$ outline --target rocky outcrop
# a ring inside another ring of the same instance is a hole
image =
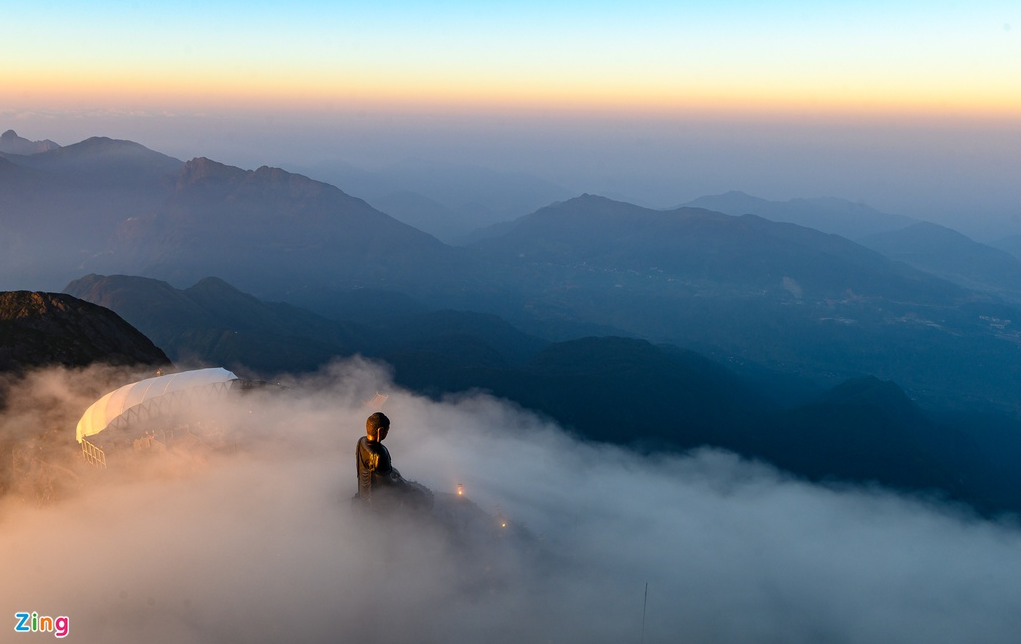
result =
[[[53,365],[82,366],[97,362],[119,365],[170,365],[168,357],[145,336],[110,310],[63,294],[22,291],[0,292],[0,372],[21,372],[31,368]]]
[[[19,136],[14,130],[9,130],[0,135],[0,152],[22,155],[29,155],[56,149],[60,147],[59,145],[50,140],[32,141]]]

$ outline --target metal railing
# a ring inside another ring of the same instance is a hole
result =
[[[83,456],[86,462],[94,466],[104,469],[107,468],[105,452],[99,447],[85,439],[82,439],[82,450]]]

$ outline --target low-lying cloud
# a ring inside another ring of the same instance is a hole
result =
[[[245,436],[236,449],[195,458],[171,455],[145,461],[151,465],[83,477],[80,490],[43,505],[14,492],[0,500],[0,548],[3,552],[1,602],[13,630],[16,611],[69,616],[69,638],[82,642],[563,642],[926,642],[1007,642],[1021,632],[1017,603],[1021,565],[1021,530],[1014,524],[983,521],[954,508],[873,489],[824,487],[791,479],[771,468],[711,449],[681,456],[645,457],[615,447],[580,443],[553,425],[503,402],[480,395],[436,402],[396,390],[376,367],[353,360],[276,392],[262,392],[197,413],[235,427]],[[356,514],[348,501],[355,488],[353,449],[368,413],[361,403],[378,388],[391,393],[384,409],[394,423],[387,443],[401,472],[440,493],[454,492],[458,483],[481,509],[510,523],[507,532],[456,534],[439,522],[402,518],[376,519]],[[34,381],[50,383],[46,397],[71,389],[82,372],[58,372]],[[11,401],[21,424],[30,418],[18,401],[33,400],[23,389]],[[80,395],[65,400],[66,416],[83,412]],[[9,415],[0,427],[12,432]],[[65,430],[73,443],[74,421]]]

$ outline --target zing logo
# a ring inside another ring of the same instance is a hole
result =
[[[20,633],[37,632],[52,632],[56,638],[64,638],[68,635],[69,629],[69,618],[66,616],[53,617],[47,616],[39,616],[37,612],[16,612],[15,616],[17,623],[14,628],[15,631]]]

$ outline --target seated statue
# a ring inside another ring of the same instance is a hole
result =
[[[388,434],[390,427],[390,421],[386,415],[378,411],[366,419],[366,436],[359,438],[356,448],[356,463],[358,482],[358,489],[354,500],[374,509],[382,509],[400,507],[423,510],[431,510],[433,503],[433,494],[425,487],[415,482],[404,479],[393,465],[388,449],[382,443]]]

